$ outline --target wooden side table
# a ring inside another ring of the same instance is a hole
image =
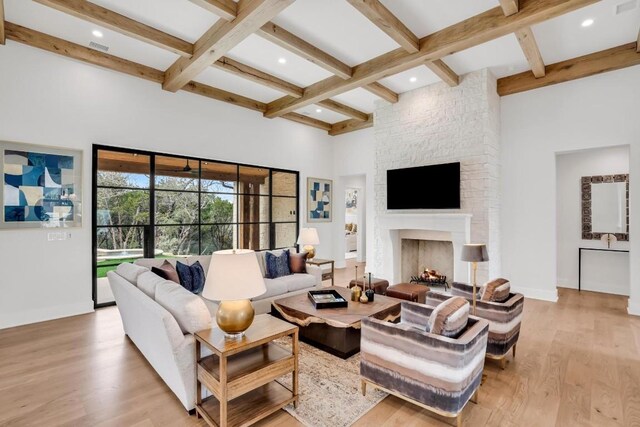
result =
[[[331,279],[331,286],[334,286],[334,276],[335,271],[334,264],[334,260],[315,258],[311,260],[307,260],[308,264],[319,266],[330,264],[331,266],[331,271],[327,273],[322,273],[322,281],[326,280]]]
[[[298,358],[299,346],[297,326],[265,314],[257,316],[243,338],[238,340],[226,340],[222,331],[217,327],[196,333],[197,390],[196,415],[204,419],[210,426],[229,427],[250,425],[292,403],[297,407],[298,401]],[[272,341],[285,336],[292,336],[292,350],[286,349]],[[292,390],[279,383],[276,378],[292,373]],[[202,344],[210,349],[214,354],[200,358]],[[209,397],[202,399],[202,384],[213,394]]]

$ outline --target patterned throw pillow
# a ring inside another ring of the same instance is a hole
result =
[[[510,285],[509,281],[503,278],[499,278],[485,284],[482,288],[481,301],[500,302],[505,302],[509,298],[510,290]]]
[[[433,311],[429,318],[427,326],[427,332],[452,338],[456,338],[463,332],[467,325],[470,305],[467,300],[462,297],[454,297],[440,303]]]
[[[291,271],[289,265],[289,250],[284,250],[278,255],[271,252],[266,252],[265,256],[265,260],[267,272],[267,278],[274,279],[284,276],[290,275]]]
[[[295,273],[304,274],[306,273],[306,262],[307,252],[303,252],[301,253],[290,253],[289,256],[290,260],[289,263],[291,274]]]
[[[152,267],[151,271],[164,279],[172,281],[176,283],[180,283],[180,281],[176,268],[168,261],[166,259],[160,267]]]
[[[178,261],[176,264],[176,269],[179,277],[180,283],[184,288],[195,294],[199,294],[203,290],[205,282],[205,276],[204,269],[198,261],[191,265],[184,264]]]

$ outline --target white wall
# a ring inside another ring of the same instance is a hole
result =
[[[503,185],[502,246],[502,271],[516,289],[530,296],[551,300],[557,300],[556,281],[557,276],[556,247],[556,183],[555,160],[556,153],[583,149],[624,145],[630,145],[630,284],[629,312],[640,314],[640,264],[637,260],[640,253],[640,214],[640,150],[640,66],[620,70],[505,97],[501,99],[502,123],[502,181]]]
[[[587,176],[602,175],[627,174],[629,170],[629,146],[585,150],[558,154],[556,160],[557,239],[557,285],[563,287],[578,288],[578,248],[607,248],[606,244],[598,240],[582,240],[582,203],[581,178]],[[629,255],[625,253],[607,253],[599,251],[583,251],[581,289],[625,295],[629,295]],[[629,249],[629,242],[617,242],[612,245],[612,249]]]
[[[333,140],[325,132],[283,120],[266,120],[258,113],[188,93],[171,93],[162,91],[159,85],[81,63],[9,41],[0,51],[0,140],[7,140],[80,149],[84,150],[84,194],[85,218],[89,218],[91,178],[91,143],[97,143],[299,170],[301,174],[301,217],[304,222],[306,176],[333,178]],[[68,241],[48,242],[43,230],[16,231],[0,231],[0,269],[2,273],[0,307],[0,328],[91,311],[91,221],[86,219],[82,229],[71,229],[71,237]],[[318,224],[320,239],[326,243],[318,248],[318,256],[332,257],[333,224]]]

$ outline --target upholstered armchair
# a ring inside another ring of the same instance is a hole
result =
[[[488,341],[486,354],[488,358],[499,360],[503,370],[506,365],[506,358],[510,349],[514,358],[516,354],[516,347],[519,336],[524,303],[524,298],[522,294],[510,293],[508,299],[503,302],[480,301],[480,291],[476,297],[476,316],[489,321]],[[473,286],[464,283],[452,282],[452,296],[436,292],[427,292],[426,304],[430,306],[436,306],[443,301],[455,296],[461,296],[471,302],[473,295]]]
[[[461,412],[469,400],[477,401],[477,392],[481,382],[488,332],[488,322],[470,315],[466,327],[458,338],[451,338],[426,332],[427,323],[434,308],[411,302],[403,302],[401,306],[401,323],[395,324],[370,318],[363,319],[361,323],[361,367],[362,393],[366,394],[367,384],[446,417],[456,417],[458,427],[461,425]]]

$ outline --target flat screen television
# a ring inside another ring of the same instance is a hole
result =
[[[389,170],[387,172],[387,210],[418,209],[460,209],[460,162],[453,163]]]

